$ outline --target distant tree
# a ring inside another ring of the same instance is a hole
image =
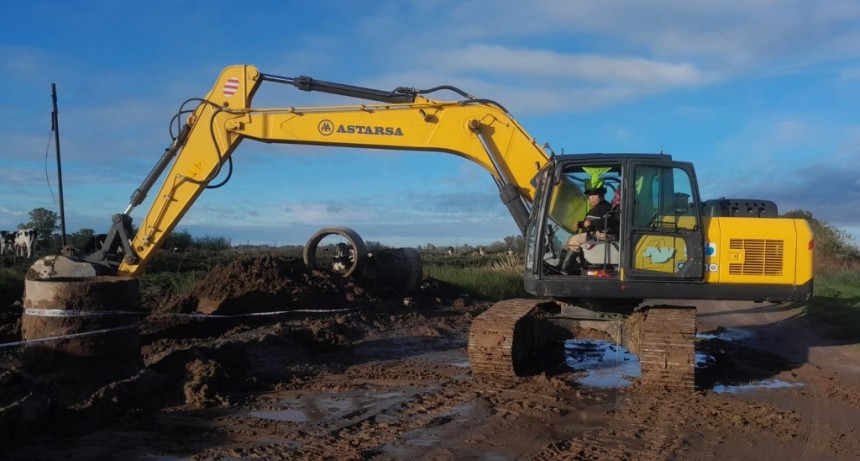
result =
[[[848,232],[834,227],[824,222],[814,218],[811,212],[803,210],[796,210],[783,214],[784,217],[807,220],[813,233],[815,253],[814,266],[816,271],[823,273],[859,267],[860,263],[860,251]]]
[[[372,251],[388,248],[380,242],[372,241],[365,241],[365,246],[367,250]]]
[[[506,251],[509,247],[505,242],[501,241],[493,242],[487,246],[487,250],[492,253],[502,253]]]
[[[167,237],[162,247],[164,249],[172,251],[185,252],[190,246],[191,248],[194,239],[186,229],[181,231],[174,231]]]
[[[193,238],[192,246],[198,249],[212,251],[220,251],[225,250],[231,247],[231,241],[225,237],[215,237],[206,235],[206,236]]]
[[[57,223],[59,219],[58,213],[44,208],[37,208],[29,211],[30,221],[29,223],[17,225],[19,229],[34,229],[38,232],[38,236],[40,239],[49,238],[58,227]]]
[[[88,228],[81,228],[81,229],[69,235],[67,239],[67,244],[73,247],[78,249],[83,248],[88,244],[95,235],[95,230]]]
[[[521,235],[516,235],[514,236],[509,236],[504,238],[504,241],[508,248],[513,250],[516,252],[523,252],[525,249],[525,238]]]

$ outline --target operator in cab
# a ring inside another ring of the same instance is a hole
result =
[[[601,186],[587,189],[585,193],[589,204],[589,210],[584,220],[576,224],[581,232],[573,235],[568,238],[565,244],[566,253],[561,264],[562,273],[567,275],[576,271],[584,265],[582,258],[582,245],[589,239],[605,240],[607,227],[614,224],[608,216],[613,206],[605,199],[606,189]]]

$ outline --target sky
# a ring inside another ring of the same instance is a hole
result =
[[[184,100],[207,95],[224,66],[250,63],[269,75],[299,76],[380,89],[450,85],[502,104],[539,144],[549,143],[557,153],[663,152],[695,164],[703,198],[750,198],[774,200],[781,211],[802,210],[858,238],[860,228],[860,3],[855,0],[802,1],[794,0],[513,1],[433,0],[319,1],[47,1],[33,0],[6,6],[6,22],[0,32],[0,70],[5,86],[0,98],[0,229],[16,229],[36,207],[60,212],[56,152],[51,124],[51,84],[57,87],[64,212],[68,234],[85,228],[107,233],[113,214],[125,211],[130,198],[170,142],[168,124]],[[227,237],[235,244],[303,245],[317,230],[330,226],[349,226],[366,240],[393,246],[444,245],[486,245],[519,233],[487,172],[469,161],[449,154],[267,144],[245,141],[233,155],[234,173],[225,187],[204,192],[177,227],[196,236]],[[361,103],[275,84],[259,90],[256,107],[279,107]],[[131,213],[139,223],[149,207],[149,200]],[[432,94],[435,99],[459,99],[455,94]]]

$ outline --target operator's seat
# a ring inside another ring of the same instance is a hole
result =
[[[612,208],[604,217],[606,224],[604,227],[606,231],[604,235],[604,239],[588,239],[582,247],[584,258],[588,265],[618,265],[620,262],[620,246],[619,242],[620,238],[620,210],[619,208],[620,198],[619,194],[616,194],[611,204]]]
[[[582,246],[583,256],[588,265],[618,265],[620,262],[620,248],[618,239],[616,234],[614,237],[607,234],[607,240],[589,240]]]

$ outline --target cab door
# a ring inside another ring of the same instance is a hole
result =
[[[661,279],[702,280],[704,271],[704,234],[697,186],[691,164],[679,162],[663,163],[630,162],[626,176],[634,180],[625,182],[622,210],[623,259],[625,269],[624,280],[648,280]]]
[[[557,168],[557,163],[553,158],[539,171],[534,180],[536,193],[525,234],[526,242],[526,248],[525,275],[526,279],[534,279],[540,272],[543,262],[548,258],[558,258],[559,249],[553,243],[547,233],[551,233],[545,220],[540,218],[546,214],[545,207],[552,187],[548,187]]]

